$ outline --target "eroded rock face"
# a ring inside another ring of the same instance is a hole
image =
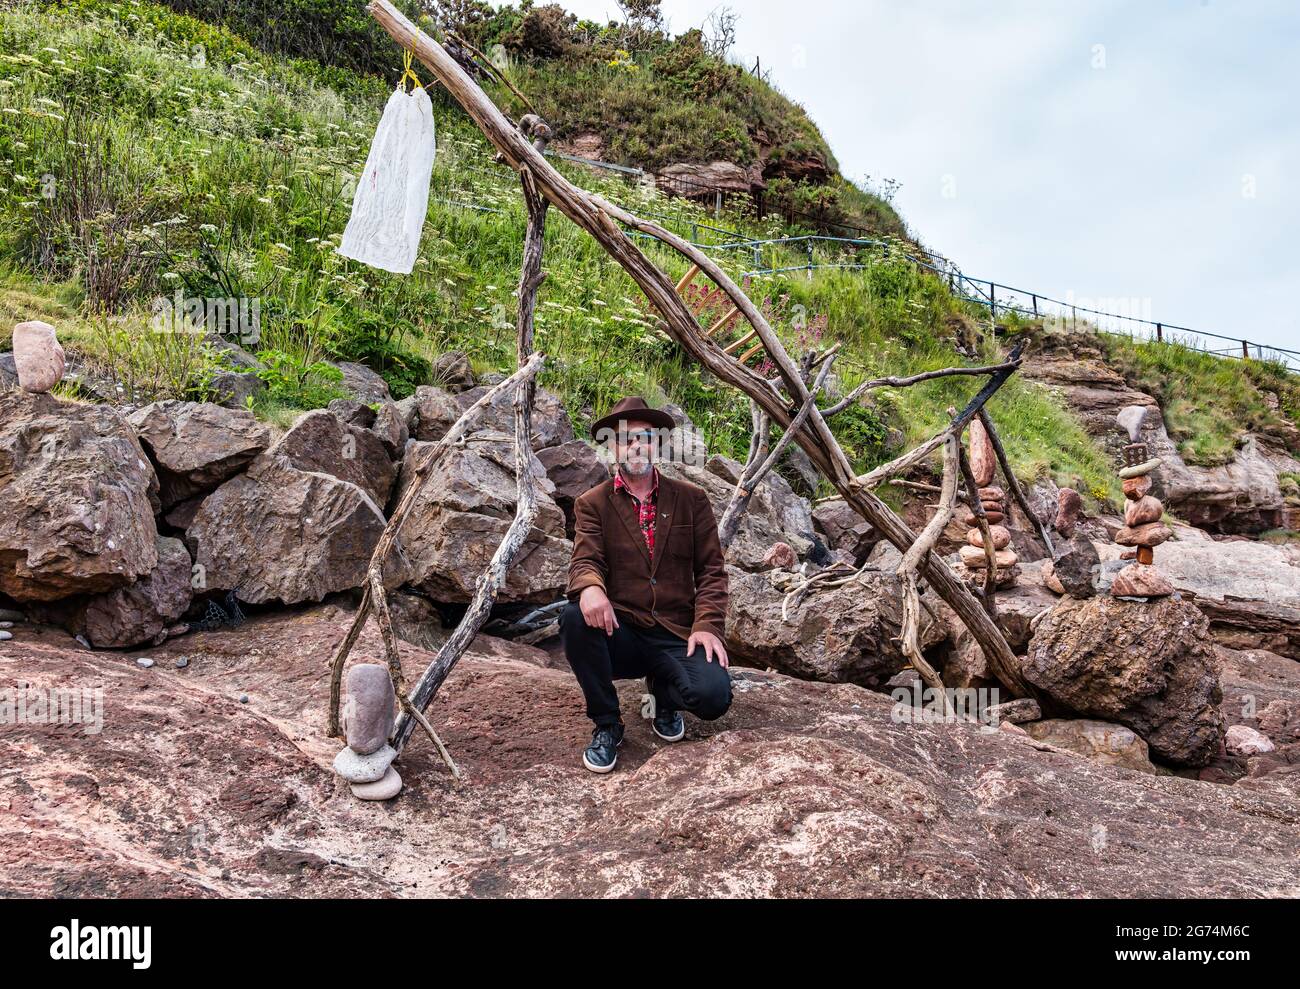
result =
[[[1220,703],[1219,665],[1204,617],[1192,604],[1171,597],[1136,603],[1100,595],[1083,601],[1065,597],[1039,621],[1022,668],[1023,677],[1061,705],[1080,714],[1123,724],[1145,739],[1153,755],[1176,765],[1201,766],[1213,759],[1225,731]]]
[[[59,401],[48,394],[0,393],[0,591],[18,601],[52,601],[72,595],[110,591],[149,574],[158,563],[154,514],[158,485],[155,473],[129,424],[111,407]]]
[[[81,612],[77,624],[89,642],[97,648],[126,648],[156,642],[187,610],[193,598],[191,559],[182,541],[169,537],[159,537],[157,541],[158,565],[151,573],[130,585],[90,599]]]
[[[881,538],[880,533],[840,497],[816,505],[812,511],[814,526],[823,537],[828,547],[833,550],[842,549],[849,553],[859,566],[864,562],[874,546]]]
[[[298,470],[320,472],[353,484],[365,491],[381,510],[387,503],[397,472],[382,441],[373,431],[345,423],[330,411],[316,410],[305,414],[275,443],[270,452],[285,459]]]
[[[128,419],[157,469],[164,512],[182,501],[211,491],[243,469],[270,444],[270,431],[247,410],[226,408],[215,404],[168,400],[151,404],[129,415]]]
[[[554,393],[538,387],[531,418],[533,451],[573,441],[576,437],[567,413],[559,399]],[[482,412],[471,426],[472,431],[498,432],[513,438],[514,432],[514,397],[510,390],[502,393]],[[477,386],[454,394],[454,399],[460,410],[451,422],[481,398],[488,388],[484,386]],[[442,431],[451,426],[449,421]]]
[[[1021,373],[1056,389],[1084,426],[1118,463],[1123,445],[1130,442],[1128,434],[1116,424],[1117,413],[1130,407],[1144,408],[1139,437],[1163,463],[1154,476],[1154,492],[1171,513],[1199,526],[1227,532],[1256,532],[1280,526],[1285,508],[1274,454],[1254,436],[1246,435],[1230,463],[1217,466],[1196,466],[1185,463],[1169,435],[1156,399],[1130,386],[1120,374],[1106,364],[1098,344],[1086,334],[1047,334],[1026,362]]]
[[[410,565],[409,583],[420,591],[441,602],[467,602],[472,598],[476,583],[498,547],[515,514],[516,494],[513,439],[479,439],[452,451],[428,474],[402,531],[402,544]],[[549,603],[560,597],[566,584],[572,545],[565,534],[565,518],[552,497],[554,489],[539,462],[534,465],[540,480],[538,516],[506,579],[498,601]],[[398,498],[406,487],[431,444],[412,442],[403,463]]]
[[[340,744],[320,731],[329,688],[322,666],[346,633],[352,614],[324,606],[252,619],[239,628],[185,636],[148,651],[158,664],[146,671],[120,656],[81,650],[65,633],[36,628],[0,649],[0,683],[27,681],[37,689],[103,683],[112,715],[100,740],[66,727],[19,723],[0,729],[0,764],[23,780],[0,820],[0,854],[7,893],[18,896],[726,896],[1277,897],[1294,891],[1300,795],[1281,772],[1226,787],[1173,776],[1139,774],[1051,750],[1024,736],[959,725],[894,723],[891,697],[847,684],[812,683],[732,665],[735,702],[724,717],[708,724],[689,719],[683,743],[663,746],[635,714],[643,683],[619,683],[628,732],[614,777],[596,777],[576,764],[591,731],[572,672],[491,654],[480,635],[437,697],[438,730],[473,786],[455,783],[427,739],[417,733],[399,761],[404,790],[391,805],[362,804],[330,770]],[[384,662],[375,623],[367,623],[353,655],[357,662]],[[422,648],[404,647],[401,661],[409,684],[434,658]],[[194,825],[194,807],[202,807],[205,841],[177,842]],[[245,705],[230,693],[235,680],[250,698]]]
[[[385,522],[382,512],[368,494],[355,485],[323,473],[297,470],[283,457],[266,452],[257,458],[247,471],[222,485],[202,503],[185,535],[198,570],[198,590],[233,590],[240,600],[250,603],[277,601],[287,604],[320,600],[327,594],[362,585],[366,569]]]
[[[782,621],[781,606],[786,591],[773,584],[772,573],[750,573],[729,565],[730,590],[726,632],[729,655],[794,676],[827,682],[849,682],[870,686],[882,684],[907,664],[897,642],[902,605],[899,581],[892,573],[866,571],[859,580],[843,587],[815,592],[788,612],[789,621]],[[922,609],[920,640],[923,649],[941,642],[945,631]]]
[[[338,366],[343,373],[342,388],[354,399],[366,404],[371,404],[391,399],[389,388],[383,377],[369,367],[358,363],[340,362]]]

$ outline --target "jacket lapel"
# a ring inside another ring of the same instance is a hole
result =
[[[668,537],[677,514],[677,489],[675,484],[660,473],[655,538],[655,549],[651,570],[652,577],[657,570],[666,548]]]
[[[615,512],[622,522],[633,544],[637,549],[646,565],[650,567],[650,556],[645,544],[645,538],[641,531],[637,510],[632,498],[624,491],[611,487],[610,495]]]

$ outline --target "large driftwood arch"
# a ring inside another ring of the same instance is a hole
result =
[[[817,382],[809,382],[756,305],[717,264],[696,247],[671,232],[574,185],[561,176],[445,50],[417,28],[387,0],[372,0],[367,10],[403,49],[412,51],[456,99],[499,152],[499,158],[520,174],[529,208],[529,243],[521,285],[520,365],[527,359],[523,321],[529,282],[528,264],[540,262],[538,201],[551,204],[590,235],[628,272],[663,318],[665,331],[715,376],[745,393],[768,420],[794,439],[851,506],[906,555],[911,590],[917,578],[926,580],[971,631],[996,677],[1014,697],[1032,693],[1019,673],[1017,660],[991,615],[968,588],[931,549],[938,532],[932,525],[919,537],[871,490],[943,447],[945,454],[945,505],[955,496],[954,452],[968,423],[978,415],[987,419],[983,405],[1020,366],[1017,350],[1002,364],[980,368],[955,368],[914,377],[866,382],[838,405],[823,410],[816,405]],[[941,432],[895,461],[859,477],[825,420],[868,388],[910,383],[944,374],[987,374],[985,386]],[[638,249],[619,223],[673,248],[722,290],[773,363],[777,376],[770,381],[710,338],[676,290],[674,282]],[[440,655],[421,680],[405,712],[396,742],[403,742],[456,659]],[[343,662],[368,609],[363,606],[353,630],[336,657],[331,704],[330,732],[337,735],[338,680]],[[531,390],[531,374],[520,391],[517,424],[525,417],[523,395]],[[937,682],[932,670],[920,669],[928,681]],[[389,524],[395,538],[400,519]]]

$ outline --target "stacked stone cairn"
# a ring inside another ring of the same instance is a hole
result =
[[[348,745],[334,760],[334,772],[350,783],[353,795],[364,800],[387,800],[398,795],[402,786],[401,777],[391,764],[398,753],[388,744],[395,722],[395,693],[387,667],[379,664],[357,664],[350,668],[347,678],[347,697],[341,713]]]
[[[1002,488],[993,484],[996,466],[996,456],[991,440],[981,421],[975,418],[969,425],[969,460],[981,503],[987,519],[993,543],[995,565],[997,569],[996,586],[1000,588],[1014,585],[1018,572],[1017,555],[1010,547],[1011,533],[1003,523],[1006,516],[1005,493]],[[988,564],[982,532],[978,524],[973,523],[966,536],[968,544],[959,550],[959,558],[966,570],[966,577],[974,583],[982,584]]]
[[[1125,467],[1119,472],[1126,500],[1125,525],[1115,536],[1115,543],[1127,548],[1121,558],[1134,561],[1117,573],[1111,586],[1111,595],[1117,597],[1150,598],[1167,596],[1173,593],[1173,585],[1154,566],[1154,548],[1172,537],[1171,529],[1161,522],[1164,510],[1163,503],[1149,493],[1152,485],[1152,474],[1160,465],[1160,459],[1150,457],[1147,444],[1140,440],[1141,426],[1146,414],[1144,406],[1127,406],[1117,416],[1120,425],[1127,429],[1131,442],[1124,447]]]

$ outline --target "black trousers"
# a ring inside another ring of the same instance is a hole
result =
[[[686,711],[703,720],[713,720],[725,714],[733,699],[729,672],[716,660],[708,662],[703,647],[697,646],[692,656],[686,656],[686,641],[658,625],[645,630],[623,619],[612,635],[586,624],[578,604],[570,602],[561,614],[560,629],[565,652],[585,697],[588,717],[598,725],[612,725],[622,720],[614,680],[650,677],[657,711]]]

